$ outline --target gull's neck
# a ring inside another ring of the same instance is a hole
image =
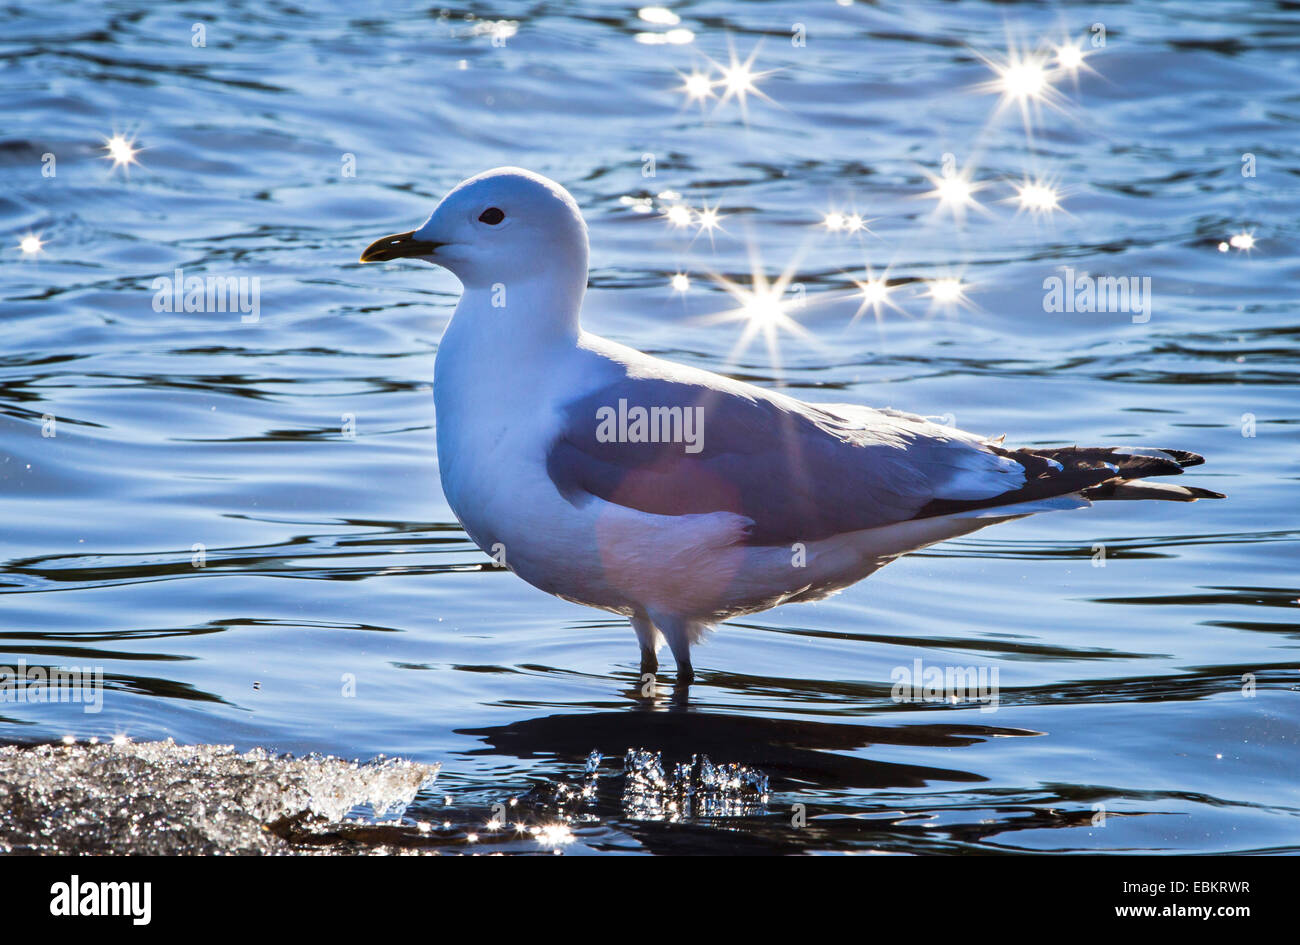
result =
[[[487,346],[502,353],[520,349],[536,351],[559,345],[575,345],[580,332],[580,311],[586,287],[585,273],[580,280],[569,273],[548,273],[528,278],[507,280],[487,285],[466,285],[447,333],[475,347]]]
[[[586,284],[543,277],[514,281],[505,286],[505,305],[492,286],[467,285],[439,344],[435,363],[434,386],[440,471],[449,496],[459,488],[457,484],[474,478],[475,463],[511,433],[529,432],[532,428],[518,419],[544,409],[564,381],[580,335],[579,312]]]

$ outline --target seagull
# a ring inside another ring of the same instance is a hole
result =
[[[382,237],[363,250],[361,263],[413,258],[444,267],[460,280],[464,290],[437,349],[434,383],[437,451],[442,486],[451,508],[473,542],[528,583],[557,597],[628,617],[639,641],[641,674],[657,674],[659,649],[668,643],[681,684],[692,680],[691,649],[716,623],[787,603],[819,600],[853,584],[905,553],[1000,522],[1043,511],[1087,507],[1095,500],[1224,498],[1203,488],[1142,481],[1203,463],[1203,457],[1183,450],[1122,447],[1016,448],[902,411],[855,404],[811,403],[711,372],[653,357],[583,330],[579,318],[588,278],[588,232],[578,204],[560,184],[522,168],[502,167],[468,178],[449,192],[419,229]]]

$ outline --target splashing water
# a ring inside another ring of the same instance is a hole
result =
[[[768,777],[758,770],[735,763],[716,765],[705,755],[693,755],[689,763],[683,762],[675,764],[671,778],[665,775],[661,753],[629,748],[624,758],[623,807],[631,819],[677,822],[697,818],[742,817],[765,813],[769,794]]]
[[[0,748],[0,852],[80,854],[277,853],[305,852],[298,841],[334,828],[400,817],[421,789],[432,785],[440,767],[389,758],[363,764],[318,755],[300,759],[274,755],[259,749],[240,754],[228,746],[179,746],[171,741]]]
[[[756,816],[765,813],[769,794],[769,776],[756,769],[736,763],[715,764],[707,755],[693,754],[690,761],[673,764],[671,776],[665,770],[662,752],[630,747],[624,754],[620,790],[617,776],[609,778],[610,788],[603,790],[599,773],[604,756],[594,749],[587,758],[581,783],[560,781],[540,784],[512,801],[537,811],[540,816],[553,816],[566,823],[597,822],[604,816],[616,816],[626,820],[680,822],[697,819]]]

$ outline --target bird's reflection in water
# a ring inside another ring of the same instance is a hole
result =
[[[918,788],[935,781],[980,783],[985,777],[963,770],[873,760],[848,753],[873,746],[956,748],[983,742],[992,737],[1038,735],[1030,730],[971,724],[866,725],[719,714],[693,707],[683,687],[676,687],[662,704],[642,704],[631,710],[546,715],[498,726],[459,731],[483,740],[489,747],[473,750],[467,754],[505,754],[521,759],[548,757],[567,763],[581,764],[594,749],[606,757],[622,757],[628,748],[661,751],[666,762],[685,762],[697,755],[756,767],[769,776],[774,791],[796,790],[813,784],[819,788]]]
[[[670,682],[658,674],[641,673],[636,682],[622,693],[637,703],[644,709],[661,710],[668,708],[675,710],[684,710],[690,707],[690,690],[693,680],[688,678],[674,679]]]

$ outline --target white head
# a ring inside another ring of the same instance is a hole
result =
[[[421,228],[376,240],[360,255],[361,262],[384,261],[403,257],[418,258],[447,268],[459,278],[467,292],[534,282],[546,283],[558,291],[576,292],[579,300],[587,282],[588,234],[577,203],[562,186],[536,173],[513,167],[500,167],[468,178],[447,194]]]

